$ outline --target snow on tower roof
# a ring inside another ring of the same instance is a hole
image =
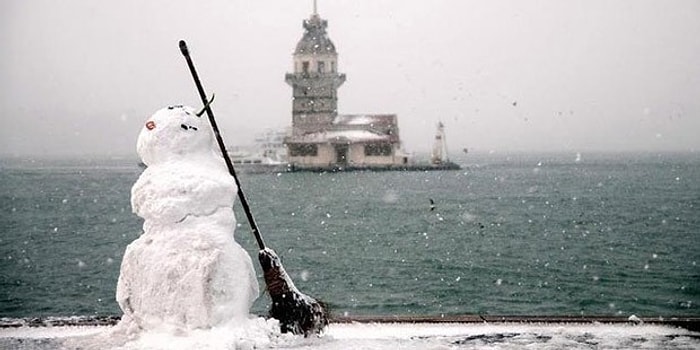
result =
[[[374,125],[379,126],[396,124],[396,114],[348,114],[346,115],[338,115],[333,122],[333,124],[338,125]]]
[[[305,32],[302,38],[298,43],[296,47],[295,54],[336,54],[336,49],[333,43],[327,35],[326,30],[328,23],[326,20],[321,19],[319,15],[315,12],[309,19],[303,21],[303,25]]]
[[[311,133],[295,138],[293,143],[326,143],[345,142],[349,143],[368,142],[379,142],[383,141],[387,142],[391,142],[391,138],[390,135],[380,135],[367,130],[343,130],[341,131],[332,131]]]

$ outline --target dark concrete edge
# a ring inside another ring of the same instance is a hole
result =
[[[553,316],[493,315],[407,315],[355,315],[351,316],[331,316],[330,322],[338,324],[361,323],[371,324],[402,323],[410,324],[419,323],[437,324],[442,323],[456,323],[473,324],[478,323],[511,324],[629,324],[633,325],[646,324],[669,326],[681,328],[695,332],[700,332],[700,316],[673,316],[639,317],[632,318],[617,316]],[[46,317],[24,318],[0,318],[0,328],[39,327],[84,326],[115,326],[119,321],[121,316],[77,316],[73,317]]]

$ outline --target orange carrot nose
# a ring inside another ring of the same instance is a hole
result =
[[[155,122],[153,121],[148,121],[145,125],[148,130],[153,130],[156,126]]]

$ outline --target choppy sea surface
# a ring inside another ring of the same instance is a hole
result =
[[[302,291],[328,303],[336,315],[448,315],[452,314],[537,315],[698,316],[700,306],[700,154],[581,154],[494,154],[471,154],[455,160],[464,167],[460,171],[240,174],[243,187],[267,244],[278,252],[297,286]],[[0,159],[0,318],[88,315],[121,315],[114,294],[124,248],[141,234],[142,220],[130,211],[130,189],[142,170],[132,158],[94,158],[86,159]],[[255,257],[258,250],[239,205],[235,206],[239,223],[235,233],[236,240]],[[253,312],[264,314],[269,301],[265,295],[256,303]]]

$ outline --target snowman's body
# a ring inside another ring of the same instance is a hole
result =
[[[137,150],[147,167],[132,188],[132,206],[135,213],[144,219],[144,233],[127,247],[122,263],[117,288],[117,300],[124,313],[124,322],[134,322],[139,328],[151,329],[163,326],[188,329],[212,327],[238,318],[247,318],[249,310],[258,293],[258,286],[250,255],[234,241],[233,234],[236,222],[232,207],[237,191],[234,179],[227,173],[222,157],[215,152],[212,134],[206,120],[197,116],[189,107],[175,106],[158,111],[149,120],[139,136]]]

